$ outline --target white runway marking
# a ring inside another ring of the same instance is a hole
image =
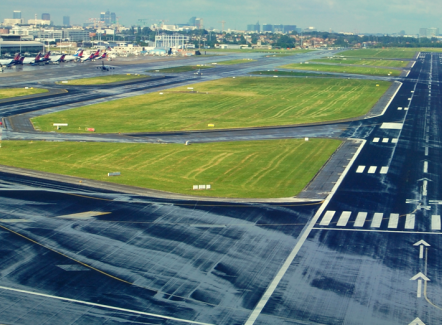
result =
[[[409,110],[409,107],[405,107],[404,110],[407,111]]]
[[[375,173],[377,168],[377,166],[370,166],[369,170],[368,171],[369,174]]]
[[[391,142],[393,143],[397,143],[399,139],[397,138],[393,138]]]
[[[359,166],[358,167],[356,171],[356,173],[363,173],[365,169],[365,166],[361,166],[363,165]]]
[[[424,173],[428,173],[428,161],[424,161],[424,165],[423,170]]]
[[[295,246],[272,281],[263,295],[255,307],[244,325],[253,325],[260,314],[290,266],[310,234],[321,215],[329,203],[345,177],[363,148],[366,144],[366,140],[362,140],[360,145],[345,169],[327,197],[307,226],[302,232]]]
[[[337,226],[346,226],[350,217],[351,213],[350,211],[343,211],[338,221]]]
[[[409,234],[427,234],[438,235],[442,235],[442,232],[436,232],[438,233],[433,232],[415,231],[410,231],[390,230],[384,230],[364,229],[344,228],[324,228],[314,227],[313,229],[317,230],[338,231],[346,231],[367,232],[371,232],[388,233]]]
[[[384,124],[383,122],[380,128],[383,129],[394,129],[401,130],[403,126],[403,124],[401,123],[389,123],[385,122]]]
[[[110,214],[110,212],[105,212],[91,211],[87,211],[89,212],[85,212],[73,214],[58,216],[57,218],[64,219],[68,219],[87,220],[93,218],[93,217],[108,214]]]
[[[429,148],[427,147],[425,147],[425,156],[428,156],[429,152]]]
[[[406,216],[405,229],[414,229],[415,225],[415,215],[413,214],[407,214]]]
[[[33,220],[25,219],[0,219],[0,222],[7,223],[27,223],[34,222]]]
[[[441,219],[440,215],[432,215],[431,224],[431,228],[432,230],[436,230],[440,231],[441,229]]]
[[[22,290],[0,286],[0,289],[10,291],[16,292],[33,295],[41,297],[49,298],[59,300],[81,304],[96,307],[114,310],[140,315],[144,315],[154,317],[186,323],[204,325],[212,325],[212,324],[181,319],[173,317],[162,315],[133,310],[105,305],[78,300],[56,296],[50,295],[29,291]]]
[[[381,224],[383,216],[383,213],[374,213],[374,214],[370,228],[378,228],[382,225]]]
[[[321,226],[328,226],[330,223],[336,211],[327,211],[323,217],[320,223]]]
[[[388,143],[389,139],[390,138],[383,138],[382,141],[384,143]]]
[[[363,227],[364,224],[367,216],[367,212],[359,212],[357,216],[356,220],[354,224],[354,227]]]
[[[389,167],[387,166],[383,166],[382,168],[381,166],[380,174],[387,174],[387,173],[389,169]]]
[[[379,143],[380,138],[376,137],[377,138],[373,138],[373,142],[377,143],[378,141]]]
[[[390,215],[388,226],[388,228],[397,228],[399,219],[399,214],[395,214],[393,213],[391,214]]]
[[[402,107],[398,107],[398,110],[402,110],[403,108]]]
[[[422,190],[422,194],[423,196],[427,196],[427,187],[428,181],[424,180],[423,183]]]

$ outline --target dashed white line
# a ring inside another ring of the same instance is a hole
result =
[[[370,227],[375,228],[379,228],[381,225],[382,220],[383,216],[383,213],[374,213],[374,214],[371,225]]]
[[[336,211],[327,211],[323,217],[320,223],[321,226],[328,226],[330,223]]]
[[[423,170],[424,173],[428,173],[428,161],[424,161],[424,165]]]
[[[351,213],[350,211],[343,211],[338,221],[337,226],[346,226],[350,217]]]
[[[368,172],[370,174],[375,173],[377,168],[377,166],[370,166]]]
[[[407,214],[406,216],[405,229],[414,229],[415,225],[415,215],[413,214]]]
[[[383,166],[382,168],[381,166],[380,174],[387,174],[389,169],[389,167],[387,166]]]
[[[373,142],[377,143],[378,141],[379,143],[380,138],[376,138],[378,137],[374,138],[373,137]]]
[[[358,167],[356,171],[356,173],[363,173],[365,169],[366,166],[361,166],[363,165],[359,166]]]
[[[367,212],[359,212],[357,216],[356,220],[354,224],[354,227],[363,227],[364,224],[367,216]]]
[[[393,138],[391,142],[392,143],[397,143],[399,139],[397,138]]]
[[[388,224],[388,228],[397,228],[399,219],[399,214],[391,213],[393,214],[390,214],[389,222]]]
[[[431,226],[432,230],[439,231],[441,230],[441,219],[440,215],[432,215]]]
[[[384,143],[388,143],[389,139],[390,138],[383,138],[382,141]]]

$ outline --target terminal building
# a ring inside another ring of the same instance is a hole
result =
[[[2,58],[13,57],[15,53],[29,54],[30,56],[35,55],[39,52],[43,52],[44,48],[44,44],[39,42],[33,41],[5,41],[0,37],[0,57]]]

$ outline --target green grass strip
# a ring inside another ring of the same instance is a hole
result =
[[[241,142],[227,142],[185,145],[181,144],[136,144],[104,143],[48,142],[3,141],[1,151],[1,164],[6,165],[109,182],[190,195],[238,198],[266,198],[289,197],[298,194],[310,181],[339,146],[341,141],[328,139],[311,139],[307,142],[299,139],[276,140]],[[193,185],[211,185],[211,190],[193,190]],[[107,172],[121,172],[121,176],[108,177]]]
[[[58,82],[58,84],[79,85],[93,85],[106,84],[125,81],[132,80],[149,77],[149,76],[145,75],[135,74],[116,74],[114,75],[109,75],[80,79],[70,80],[66,83],[67,82]]]
[[[329,78],[264,78],[251,76],[238,78],[228,78],[194,84],[190,87],[185,86],[154,93],[101,103],[45,115],[32,119],[34,126],[43,131],[56,131],[52,123],[68,123],[69,127],[62,127],[58,132],[84,133],[86,128],[95,128],[96,132],[102,133],[197,130],[239,128],[300,124],[340,120],[360,116],[368,112],[390,86],[389,82],[382,81]]]
[[[5,89],[0,89],[0,99],[10,98],[24,96],[31,95],[48,92],[48,90],[47,89],[33,88],[24,89],[26,88],[3,88]]]
[[[184,72],[195,71],[201,69],[213,68],[212,67],[212,66],[199,65],[195,65],[193,66],[182,66],[167,68],[159,69],[155,70],[151,70],[148,72],[152,72],[171,73],[179,73]]]
[[[330,72],[337,73],[358,74],[380,76],[399,76],[401,73],[401,71],[393,69],[372,67],[343,66],[338,65],[312,64],[294,64],[284,65],[279,68],[292,69],[313,71]]]
[[[308,62],[323,63],[335,64],[354,65],[372,66],[383,67],[406,67],[410,61],[393,60],[371,59],[358,59],[348,58],[350,59],[344,58],[328,58],[326,59],[317,59],[311,60]]]

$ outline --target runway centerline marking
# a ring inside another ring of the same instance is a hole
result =
[[[401,130],[403,126],[403,123],[397,123],[383,122],[380,128],[383,129],[392,129]]]

